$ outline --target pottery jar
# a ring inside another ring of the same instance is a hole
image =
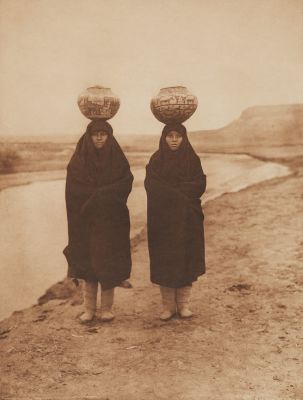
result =
[[[78,96],[78,105],[80,109],[84,116],[92,120],[95,119],[102,119],[107,120],[113,117],[117,112],[120,106],[120,101],[118,97],[112,92],[110,88],[106,88],[101,86],[94,86],[88,88],[82,93]]]
[[[176,86],[174,87],[169,87],[160,89],[158,95],[154,97],[151,101],[151,108],[152,112],[157,119],[161,122],[165,124],[172,123],[181,123],[187,120],[195,111],[197,109],[198,103],[196,96],[189,92],[187,88],[183,86]]]

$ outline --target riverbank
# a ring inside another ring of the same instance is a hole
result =
[[[232,194],[226,194],[206,204],[204,209],[206,238],[207,274],[194,285],[192,303],[194,318],[187,322],[176,318],[166,323],[158,320],[160,300],[158,288],[149,283],[147,242],[145,237],[133,248],[133,290],[117,289],[115,307],[116,320],[108,324],[101,323],[99,319],[89,325],[79,325],[77,318],[83,307],[74,299],[56,300],[16,313],[0,323],[1,367],[1,399],[100,399],[122,400],[126,399],[227,400],[289,400],[303,397],[303,388],[301,382],[303,360],[301,321],[303,297],[302,213],[303,173],[298,171],[290,176],[266,181]]]

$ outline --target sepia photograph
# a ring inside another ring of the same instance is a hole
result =
[[[303,400],[303,0],[0,0],[0,400]]]

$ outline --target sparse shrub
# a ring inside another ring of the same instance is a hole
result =
[[[9,145],[0,144],[0,173],[10,173],[14,172],[17,165],[20,162],[21,158],[17,151],[14,149]]]

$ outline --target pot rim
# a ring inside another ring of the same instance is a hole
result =
[[[187,87],[185,86],[179,85],[177,85],[175,86],[164,87],[159,90],[171,89],[178,88],[183,88],[187,89]]]
[[[109,88],[104,86],[98,85],[93,85],[95,86],[91,86],[86,89],[86,90],[91,89],[111,89]]]

